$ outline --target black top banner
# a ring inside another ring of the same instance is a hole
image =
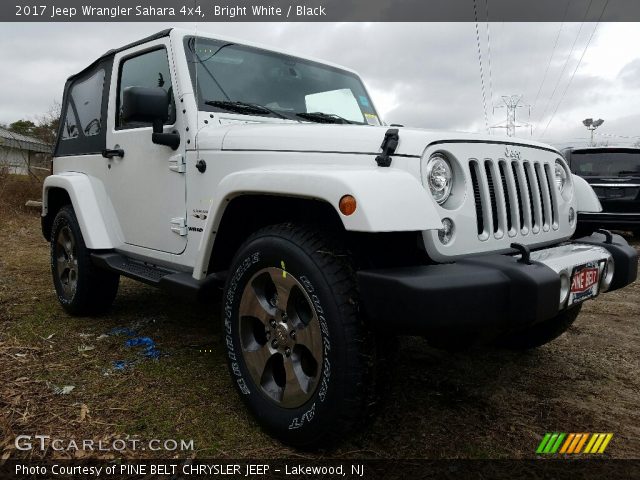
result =
[[[636,0],[234,0],[53,0],[15,0],[0,2],[0,21],[5,22],[176,22],[251,22],[274,21],[301,22],[335,22],[339,21],[370,22],[431,22],[454,21],[470,22],[474,21],[517,22],[595,22],[640,21],[640,1]]]

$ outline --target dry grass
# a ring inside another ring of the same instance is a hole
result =
[[[5,217],[22,213],[27,213],[30,209],[24,206],[27,200],[40,200],[42,195],[42,187],[43,177],[20,175],[10,175],[0,168],[0,213]]]
[[[640,458],[640,331],[640,285],[635,285],[587,304],[575,326],[556,342],[524,355],[486,349],[454,354],[431,349],[420,339],[405,339],[382,389],[385,393],[378,416],[368,429],[349,438],[334,451],[306,455],[286,448],[262,433],[240,403],[229,380],[219,330],[219,305],[192,305],[145,286],[124,279],[112,313],[102,318],[71,318],[63,312],[54,298],[48,266],[48,244],[41,238],[37,213],[0,213],[0,365],[0,452],[5,456],[74,456],[74,452],[16,452],[13,445],[14,435],[38,433],[66,439],[108,440],[130,436],[141,439],[193,439],[197,452],[126,452],[115,456],[151,457],[168,455],[234,458],[328,457],[339,458],[531,458],[540,438],[546,431],[615,432],[606,456],[621,458]],[[125,337],[112,335],[98,338],[115,327],[128,327],[154,339],[163,355],[159,360],[144,359],[134,350],[124,346]],[[112,371],[114,360],[129,360],[137,362],[123,371]],[[55,387],[75,386],[69,395],[55,394]]]

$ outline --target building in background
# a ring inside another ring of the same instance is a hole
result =
[[[15,174],[27,175],[31,173],[35,170],[49,170],[51,159],[52,146],[36,138],[19,134],[0,127],[0,169],[6,169],[8,173]]]

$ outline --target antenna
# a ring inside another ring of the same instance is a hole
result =
[[[529,117],[530,119],[531,105],[524,105],[520,104],[523,97],[522,95],[511,95],[509,96],[502,96],[503,105],[494,106],[493,111],[495,114],[495,110],[499,108],[506,108],[507,114],[506,120],[490,127],[491,129],[502,128],[506,129],[507,136],[513,137],[516,133],[516,128],[522,128],[529,127],[530,131],[530,135],[532,135],[531,123],[518,123],[516,120],[516,113],[518,108],[527,108]]]

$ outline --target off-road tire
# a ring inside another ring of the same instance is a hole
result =
[[[374,393],[375,339],[358,312],[358,293],[355,272],[349,256],[335,236],[312,227],[280,224],[267,227],[252,235],[240,248],[232,262],[223,296],[223,332],[232,380],[244,403],[267,432],[286,444],[304,449],[311,449],[334,444],[346,434],[365,423]],[[291,351],[300,353],[298,359],[307,358],[307,369],[295,367],[293,355],[273,351],[273,340],[282,339],[280,328],[288,328],[289,323],[299,326],[298,338],[310,338],[311,332],[317,331],[316,341],[293,345]],[[259,321],[245,312],[255,311],[257,316],[264,315],[259,308],[251,310],[249,305],[257,305],[253,291],[261,306],[269,298],[265,319]],[[309,378],[315,378],[314,387],[303,393],[300,387]],[[293,285],[287,295],[271,295],[273,284],[279,293],[285,291],[284,284]],[[265,362],[264,369],[249,355],[261,349],[260,363]],[[290,371],[298,372],[295,378],[287,375],[287,361],[291,361]],[[304,317],[309,321],[305,326],[296,319]],[[305,344],[319,346],[321,338],[321,347],[315,350]],[[280,385],[277,373],[284,370],[285,376],[280,375]],[[304,369],[303,381],[298,375]]]
[[[509,334],[499,339],[497,343],[500,347],[516,350],[527,350],[536,348],[546,344],[554,340],[564,333],[575,321],[580,312],[582,305],[580,304],[576,306],[561,312],[555,317],[551,319],[543,321],[525,329]]]
[[[119,275],[96,267],[90,259],[90,252],[86,246],[75,214],[72,206],[66,205],[59,210],[52,225],[50,246],[51,268],[55,289],[59,302],[66,311],[75,316],[95,315],[105,312],[112,305],[117,293],[119,281]],[[70,282],[76,285],[70,288]]]

